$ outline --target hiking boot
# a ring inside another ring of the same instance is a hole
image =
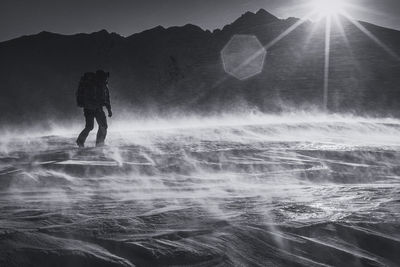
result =
[[[105,145],[105,143],[103,142],[98,142],[100,143],[96,143],[96,147],[104,147]]]
[[[78,140],[76,140],[76,144],[77,144],[79,148],[84,148],[84,143],[83,143]]]

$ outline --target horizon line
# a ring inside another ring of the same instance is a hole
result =
[[[250,13],[254,15],[258,14],[260,11],[264,11],[274,16],[278,19],[282,21],[290,19],[296,19],[300,20],[301,18],[290,16],[286,18],[280,18],[263,8],[260,8],[257,12],[247,11],[230,23],[214,29],[206,29],[198,25],[191,23],[180,25],[169,26],[167,27],[162,25],[158,25],[151,28],[146,29],[127,35],[123,35],[119,33],[115,32],[111,32],[104,28],[102,29],[96,30],[92,32],[83,32],[67,33],[53,32],[45,30],[38,32],[30,34],[26,34],[13,38],[4,40],[0,40],[0,44],[3,43],[15,40],[26,37],[36,36],[40,34],[46,33],[63,36],[73,36],[81,34],[89,35],[101,32],[106,32],[111,35],[111,34],[115,34],[123,38],[128,38],[134,36],[132,35],[140,34],[159,28],[166,30],[173,28],[182,28],[188,26],[194,26],[200,29],[205,32],[209,32],[213,34],[217,31],[221,31],[227,26],[232,24],[242,17],[246,14]],[[382,28],[396,31],[400,31],[400,29],[387,27],[370,22],[366,21],[357,20],[358,22],[365,23],[376,26]],[[313,22],[312,20],[309,21]]]

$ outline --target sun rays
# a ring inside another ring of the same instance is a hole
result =
[[[323,39],[324,44],[322,57],[323,59],[323,81],[321,85],[322,92],[321,106],[323,110],[329,111],[330,72],[333,47],[331,45],[334,41],[335,43],[344,42],[346,47],[350,52],[350,56],[353,56],[353,50],[357,49],[350,41],[348,37],[348,26],[352,25],[359,30],[366,36],[394,59],[400,61],[400,56],[396,54],[393,50],[370,31],[361,23],[351,15],[351,10],[365,10],[365,8],[350,4],[344,0],[309,0],[308,4],[301,4],[296,7],[309,10],[309,12],[301,18],[296,20],[287,20],[290,25],[279,33],[271,40],[243,60],[241,60],[233,70],[238,70],[247,66],[262,54],[268,53],[270,49],[277,45],[306,22],[311,23],[304,40],[303,51],[306,51],[312,43],[313,37],[317,34],[321,34],[324,30]],[[245,80],[263,72],[260,70],[251,75],[239,80]],[[227,76],[217,82],[214,87],[219,85],[229,77]],[[356,60],[354,57],[354,65],[358,68]],[[339,41],[336,34],[338,34],[342,37]],[[258,37],[253,35],[254,39]]]
[[[344,19],[348,21],[357,28],[393,58],[400,61],[400,56],[395,53],[392,49],[379,39],[358,21],[349,14],[348,9],[357,9],[362,10],[365,8],[352,5],[342,0],[310,0],[310,2],[306,5],[311,11],[283,32],[277,37],[264,46],[267,50],[275,45],[307,21],[313,20],[315,24],[306,40],[305,44],[307,47],[319,23],[325,23],[324,56],[323,92],[322,107],[324,110],[328,110],[329,81],[330,75],[331,48],[332,30],[335,24],[346,45],[350,49],[352,48],[347,37],[345,28],[343,27],[341,19]]]
[[[346,18],[355,26],[361,31],[374,42],[378,45],[391,56],[397,60],[400,61],[400,56],[396,54],[393,50],[381,41],[368,30],[358,21],[356,20],[350,15],[346,12],[343,12],[342,15]]]
[[[325,35],[325,47],[324,68],[324,75],[323,96],[323,107],[326,111],[328,107],[328,98],[329,82],[329,78],[330,58],[330,53],[331,45],[330,47],[331,39],[331,32],[332,26],[331,28],[332,23],[331,20],[332,20],[331,16],[327,16],[326,20]]]

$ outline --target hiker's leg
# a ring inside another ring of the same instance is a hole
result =
[[[81,133],[80,134],[77,140],[78,145],[82,145],[83,146],[85,142],[87,137],[91,130],[93,130],[94,126],[94,111],[86,109],[84,109],[85,123],[85,127]]]
[[[102,108],[98,110],[96,110],[96,120],[98,124],[99,128],[98,129],[96,141],[96,146],[103,146],[107,133],[107,128],[108,128],[106,116]]]

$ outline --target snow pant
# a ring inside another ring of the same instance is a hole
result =
[[[96,119],[98,126],[99,126],[96,139],[96,146],[100,146],[104,145],[104,143],[107,133],[107,128],[108,128],[106,116],[103,110],[103,108],[98,108],[93,110],[91,109],[84,109],[84,113],[85,119],[86,122],[85,127],[78,137],[77,142],[83,145],[85,142],[87,137],[91,130],[93,130],[94,126],[94,119]]]

